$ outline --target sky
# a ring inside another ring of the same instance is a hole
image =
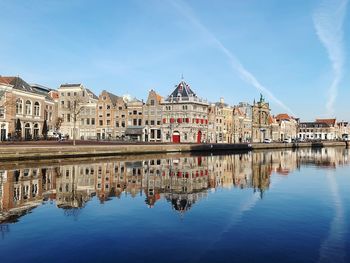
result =
[[[63,83],[81,83],[98,95],[103,89],[118,95],[128,94],[146,100],[149,90],[153,89],[163,96],[168,96],[183,77],[199,97],[215,102],[223,97],[231,106],[242,101],[251,103],[259,98],[261,92],[269,103],[273,114],[288,113],[308,122],[316,118],[335,117],[339,120],[350,120],[350,68],[349,64],[350,34],[350,5],[347,0],[225,0],[165,0],[91,1],[87,0],[33,1],[0,0],[0,76],[19,76],[29,83],[36,83],[56,89]]]

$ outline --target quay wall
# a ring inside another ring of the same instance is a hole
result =
[[[53,159],[80,157],[107,156],[146,154],[184,152],[203,152],[226,151],[248,151],[252,150],[281,149],[291,148],[312,147],[318,148],[321,147],[334,147],[338,146],[343,147],[347,147],[347,142],[342,142],[338,141],[336,142],[294,143],[276,143],[264,144],[260,143],[250,144],[156,144],[110,145],[79,145],[75,146],[71,145],[44,145],[40,146],[28,145],[22,145],[2,146],[0,143],[0,162],[14,160],[30,160]]]

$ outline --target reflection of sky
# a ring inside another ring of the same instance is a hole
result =
[[[183,217],[177,216],[177,212],[171,209],[171,204],[163,199],[158,201],[152,210],[145,205],[145,195],[133,198],[124,195],[119,199],[115,199],[101,204],[97,198],[92,199],[76,216],[67,216],[62,209],[57,209],[54,204],[47,203],[35,209],[32,213],[21,218],[18,223],[10,225],[10,231],[0,243],[1,262],[13,262],[28,261],[28,255],[38,262],[61,262],[68,256],[70,261],[89,262],[101,262],[102,258],[110,261],[133,262],[279,262],[316,262],[323,255],[330,256],[328,249],[335,245],[345,261],[350,261],[349,256],[345,253],[349,248],[348,226],[344,224],[350,211],[348,190],[350,186],[349,167],[339,167],[330,174],[328,169],[323,169],[312,166],[303,166],[287,176],[273,175],[269,189],[265,192],[263,200],[259,198],[259,193],[253,193],[253,189],[219,188],[213,192],[209,192],[206,198],[198,200]],[[21,253],[17,253],[20,244]]]
[[[334,173],[327,173],[327,178],[329,182],[329,185],[333,200],[334,208],[334,217],[331,223],[328,236],[322,243],[320,249],[320,255],[319,262],[329,262],[331,261],[340,263],[345,262],[345,246],[346,224],[344,212],[343,202],[342,202],[338,187],[338,184]]]

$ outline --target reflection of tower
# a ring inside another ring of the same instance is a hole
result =
[[[5,233],[6,234],[10,232],[9,224],[0,224],[0,227],[1,237],[3,241],[5,237]]]

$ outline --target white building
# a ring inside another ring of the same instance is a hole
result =
[[[208,102],[200,98],[194,93],[186,82],[182,80],[178,85],[176,85],[174,90],[163,103],[163,108],[162,113],[163,117],[162,124],[162,132],[163,142],[171,142],[178,143],[182,142],[191,143],[198,143],[209,140],[207,139],[208,132]]]
[[[81,84],[63,84],[58,88],[59,95],[58,116],[62,118],[63,120],[60,130],[62,134],[67,135],[71,138],[73,138],[74,122],[74,115],[76,115],[76,120],[75,124],[76,128],[76,139],[85,139],[96,138],[96,108],[98,97],[88,89]]]

